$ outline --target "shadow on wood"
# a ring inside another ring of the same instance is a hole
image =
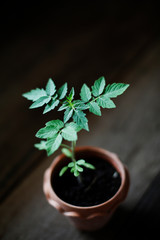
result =
[[[109,237],[114,236],[110,239],[122,239],[126,240],[131,239],[156,239],[159,233],[160,211],[160,190],[159,192],[160,186],[160,172],[154,180],[151,185],[140,200],[137,205],[132,211],[126,208],[122,207],[119,208],[112,219],[111,222],[102,229],[98,231],[90,233],[86,233],[95,240],[103,240]]]

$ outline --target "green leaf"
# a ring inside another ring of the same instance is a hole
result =
[[[62,135],[65,140],[72,141],[76,141],[77,139],[77,132],[74,130],[75,129],[70,126],[66,126],[66,127],[62,129]]]
[[[102,94],[103,91],[105,86],[105,78],[104,77],[100,77],[99,79],[95,81],[93,86],[92,87],[92,92],[95,97],[100,96],[98,95]]]
[[[39,138],[51,138],[55,135],[57,134],[57,130],[52,126],[47,126],[43,128],[42,128],[36,133],[36,137]]]
[[[60,129],[64,127],[64,124],[61,120],[57,119],[58,120],[52,120],[46,123],[46,126],[52,126],[55,130],[59,131]]]
[[[30,107],[30,109],[37,108],[43,106],[43,105],[48,103],[51,99],[51,97],[49,96],[45,96],[41,97],[33,103]]]
[[[46,141],[41,141],[40,143],[34,144],[35,147],[40,150],[46,150]]]
[[[80,164],[78,166],[77,162],[73,163],[74,162],[70,162],[68,165],[69,169],[70,168],[72,169],[70,170],[72,174],[73,172],[75,177],[79,176],[80,172],[83,172],[83,168],[79,166]]]
[[[73,101],[74,108],[76,108],[78,110],[84,110],[88,109],[88,107],[83,101],[79,100],[74,100],[76,101]]]
[[[76,168],[79,172],[83,172],[83,168],[77,165],[76,164]]]
[[[83,165],[85,162],[85,160],[83,159],[81,159],[76,162],[78,165]]]
[[[71,102],[73,100],[75,93],[73,86],[69,94],[68,98]]]
[[[77,177],[80,175],[80,174],[77,169],[74,169],[74,176]]]
[[[59,173],[60,178],[66,171],[67,171],[68,167],[69,166],[64,166],[66,167],[63,167]]]
[[[82,84],[84,85],[82,86],[80,94],[81,98],[84,102],[88,102],[91,98],[91,92],[89,88],[86,84]]]
[[[88,103],[89,109],[89,111],[96,115],[101,116],[101,112],[100,108],[96,102],[90,102]]]
[[[86,130],[89,131],[88,124],[88,120],[85,116],[86,114],[80,110],[75,110],[73,115],[73,119],[76,124]]]
[[[46,106],[43,112],[43,114],[44,114],[52,110],[57,106],[58,106],[59,102],[59,100],[54,100],[52,99]]]
[[[55,135],[50,139],[47,140],[46,147],[47,152],[48,156],[49,156],[55,152],[60,146],[62,141],[62,137],[61,134],[57,134]]]
[[[108,98],[106,94],[101,96],[97,99],[97,101],[98,105],[103,108],[115,108],[116,106],[112,100]]]
[[[46,96],[47,95],[45,90],[43,89],[36,88],[36,89],[30,91],[26,93],[22,94],[22,96],[29,100],[32,100],[33,102],[37,100],[42,97]]]
[[[56,91],[56,87],[55,84],[51,78],[48,80],[48,82],[46,86],[46,92],[49,96],[53,96]]]
[[[121,83],[115,83],[111,84],[108,84],[105,90],[105,96],[109,98],[113,98],[117,97],[117,96],[122,94],[129,86],[129,84]]]
[[[70,162],[68,165],[69,168],[75,167],[73,166],[75,165],[74,162]]]
[[[92,164],[88,163],[83,159],[81,159],[76,162],[79,166],[80,165],[83,166],[87,168],[92,169],[94,170],[95,168]]]
[[[80,127],[80,126],[73,122],[69,122],[71,123],[67,123],[66,126],[70,126],[71,127],[77,132],[79,132],[79,131],[83,129]]]
[[[61,150],[64,155],[71,158],[72,157],[72,153],[69,149],[65,148],[61,148],[63,149]]]
[[[72,167],[70,171],[72,173],[74,173],[75,167]]]
[[[85,162],[84,165],[85,167],[90,169],[95,170],[95,168],[92,164],[88,163]]]
[[[58,110],[59,111],[61,111],[67,109],[69,107],[69,103],[65,101],[62,105]]]
[[[72,117],[73,113],[73,109],[71,108],[67,108],[65,112],[64,113],[64,123],[65,123]]]
[[[57,91],[59,92],[57,92],[60,100],[64,98],[66,96],[68,87],[67,88],[67,83],[66,83]]]

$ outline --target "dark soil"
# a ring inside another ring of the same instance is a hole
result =
[[[96,168],[96,170],[93,170],[85,168],[81,176],[84,182],[80,184],[77,180],[77,178],[72,175],[68,169],[62,177],[58,177],[58,172],[52,176],[52,186],[56,194],[64,201],[72,205],[84,207],[97,205],[102,203],[108,200],[113,197],[120,187],[121,181],[120,175],[112,165],[102,159],[85,159],[86,161],[92,163]]]

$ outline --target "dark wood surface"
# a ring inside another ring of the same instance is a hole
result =
[[[1,152],[0,171],[0,184],[1,188],[0,197],[1,202],[0,211],[0,238],[4,240],[17,239],[54,239],[58,240],[65,239],[81,240],[100,239],[116,239],[120,236],[126,239],[136,239],[140,236],[144,239],[149,239],[150,234],[157,236],[160,217],[160,210],[159,206],[160,198],[160,100],[160,53],[159,20],[156,6],[150,3],[129,5],[105,3],[101,5],[97,3],[92,5],[78,6],[66,5],[62,7],[58,5],[50,8],[41,7],[36,15],[34,9],[30,13],[30,21],[26,18],[28,12],[22,11],[24,18],[16,10],[17,18],[11,18],[2,28],[2,38],[0,60],[1,91],[0,146]],[[109,82],[122,82],[131,83],[130,87],[124,95],[115,100],[117,108],[112,110],[103,110],[102,117],[89,115],[89,122],[90,132],[80,133],[78,145],[95,145],[117,153],[122,161],[126,164],[130,172],[131,182],[130,190],[127,199],[117,210],[110,223],[101,230],[94,233],[81,232],[76,229],[61,215],[46,202],[42,189],[43,173],[57,153],[47,159],[45,153],[36,150],[33,146],[37,140],[34,136],[36,131],[47,121],[51,119],[61,117],[58,113],[52,112],[42,116],[42,110],[29,110],[29,102],[22,98],[21,94],[35,87],[44,87],[49,77],[53,77],[58,87],[67,81],[70,87],[75,86],[77,93],[84,82],[90,85],[103,74]]]

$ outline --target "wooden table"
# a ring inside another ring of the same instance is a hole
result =
[[[149,4],[125,7],[120,4],[115,5],[107,3],[102,5],[91,5],[70,8],[70,6],[62,9],[58,6],[55,16],[50,15],[52,9],[47,9],[49,14],[33,19],[22,29],[18,28],[13,37],[2,42],[0,59],[1,67],[0,73],[1,79],[1,116],[0,121],[1,130],[0,139],[1,143],[0,182],[1,186],[0,227],[0,239],[5,240],[53,239],[58,240],[63,239],[67,240],[116,239],[120,238],[131,239],[154,239],[159,237],[160,207],[160,100],[160,53],[159,20],[155,6]],[[89,122],[90,132],[80,133],[78,145],[95,145],[116,152],[129,169],[131,181],[129,193],[126,200],[118,209],[108,225],[96,232],[92,233],[81,232],[76,229],[61,215],[47,203],[42,190],[43,173],[57,153],[48,159],[44,153],[34,149],[33,145],[37,140],[34,136],[37,130],[53,117],[60,118],[59,114],[51,112],[42,116],[42,109],[33,111],[28,109],[30,103],[21,97],[22,93],[37,87],[44,87],[49,77],[53,77],[58,87],[67,81],[70,87],[75,86],[77,93],[84,82],[90,85],[103,74],[109,82],[121,82],[130,83],[130,87],[124,95],[115,100],[117,108],[112,110],[104,110],[102,117],[89,115]]]

